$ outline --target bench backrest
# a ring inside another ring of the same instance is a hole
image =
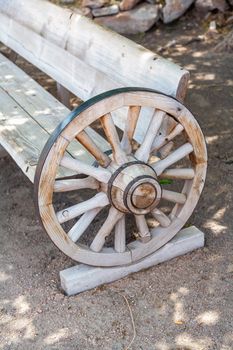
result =
[[[51,3],[41,0],[0,0],[0,41],[36,66],[83,100],[86,100],[95,95],[110,89],[125,86],[135,86],[152,88],[177,98],[182,101],[186,93],[189,76],[188,72],[177,65],[161,57],[126,38],[96,24],[92,21],[69,10],[61,8]]]

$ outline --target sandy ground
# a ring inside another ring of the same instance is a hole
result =
[[[182,20],[175,24],[133,39],[154,50],[176,37],[177,45],[163,53],[190,70],[192,78],[186,103],[197,118],[205,134],[208,146],[209,158],[208,174],[205,189],[197,208],[189,221],[204,231],[206,235],[206,244],[205,248],[108,285],[71,297],[64,296],[60,290],[58,275],[59,271],[72,265],[74,263],[57,250],[41,228],[36,218],[33,203],[33,187],[9,157],[0,160],[0,348],[6,350],[21,349],[53,349],[80,350],[98,349],[115,350],[126,349],[133,339],[130,349],[139,350],[233,350],[233,283],[232,237],[233,231],[233,194],[232,190],[233,160],[232,135],[233,129],[233,60],[230,54],[214,54],[210,50],[219,38],[204,42],[194,41],[188,44],[189,40],[204,32],[204,28],[198,27],[186,20]],[[26,64],[27,69],[52,92],[54,84]],[[130,310],[133,316],[132,324]]]

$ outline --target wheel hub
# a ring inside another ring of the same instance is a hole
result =
[[[138,215],[142,215],[147,213],[157,206],[161,198],[161,188],[155,172],[151,166],[139,161],[132,161],[115,170],[109,182],[108,189],[108,196],[110,201],[114,207],[123,212],[129,212]]]

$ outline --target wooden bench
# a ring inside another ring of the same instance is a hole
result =
[[[184,69],[123,37],[99,26],[86,18],[45,1],[15,0],[8,2],[0,0],[0,41],[54,79],[62,91],[70,91],[85,102],[72,112],[8,59],[0,54],[0,142],[30,180],[34,182],[36,207],[43,226],[55,244],[66,254],[77,261],[96,266],[112,266],[130,264],[151,254],[170,240],[182,228],[196,206],[204,184],[207,160],[205,144],[201,130],[192,114],[181,104],[186,93],[189,75]],[[56,192],[77,191],[76,204],[63,207],[59,200],[55,203]],[[126,223],[128,216],[135,217],[137,235],[127,234]],[[84,188],[89,198],[83,201],[79,195]],[[148,219],[154,217],[154,228],[148,227]],[[95,219],[104,217],[102,224],[95,223]],[[108,208],[106,216],[102,213]]]

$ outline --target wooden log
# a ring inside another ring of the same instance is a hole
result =
[[[138,86],[152,88],[182,100],[186,93],[189,76],[188,72],[170,61],[162,58],[151,51],[109,30],[104,29],[85,17],[66,9],[61,8],[49,2],[40,0],[23,0],[14,0],[8,1],[0,0],[1,17],[0,22],[0,40],[21,55],[35,64],[55,79],[66,88],[77,95],[87,99],[99,92],[106,90],[106,85],[111,85],[111,88],[122,86]],[[62,51],[63,60],[56,60],[55,66],[50,64],[55,52],[49,53],[50,44]],[[81,72],[85,86],[75,77]],[[74,66],[75,59],[82,62],[78,69]],[[97,78],[93,87],[93,69]],[[82,66],[90,67],[90,72],[86,68],[85,75]],[[68,80],[63,78],[64,72],[68,73]]]
[[[94,267],[82,264],[79,264],[59,272],[60,276],[61,286],[65,293],[70,296],[96,287],[106,283],[110,283],[126,276],[132,273],[143,270],[187,253],[204,246],[204,233],[194,226],[182,230],[167,244],[155,252],[143,259],[135,263],[126,266],[116,267]]]

